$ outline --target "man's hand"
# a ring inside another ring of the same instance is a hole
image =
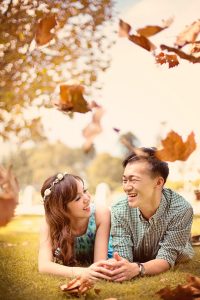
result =
[[[118,282],[123,282],[121,281],[129,280],[133,278],[139,274],[139,268],[137,264],[135,263],[131,263],[127,260],[119,256],[119,255],[116,251],[114,254],[114,259],[109,260],[106,264],[109,270],[110,270],[110,274],[111,280]]]

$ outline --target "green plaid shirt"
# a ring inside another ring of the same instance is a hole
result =
[[[175,192],[169,189],[163,189],[163,191],[160,205],[156,212],[148,221],[144,219],[138,208],[131,208],[128,204],[127,198],[122,199],[112,207],[111,220],[111,233],[113,241],[113,250],[118,252],[120,256],[124,257],[131,262],[145,262],[154,259],[165,259],[172,267],[177,262],[191,259],[193,255],[193,249],[190,241],[190,237],[193,214],[193,210],[190,204],[181,196]]]

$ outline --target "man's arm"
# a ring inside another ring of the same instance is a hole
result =
[[[118,253],[120,256],[126,259],[131,262],[133,261],[133,243],[131,237],[131,231],[128,224],[127,220],[122,219],[122,218],[116,209],[112,209],[111,216],[111,232],[113,248],[113,251]]]

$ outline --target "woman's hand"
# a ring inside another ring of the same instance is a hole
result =
[[[86,278],[90,280],[96,281],[100,279],[104,279],[109,280],[111,279],[110,276],[111,275],[110,270],[109,270],[104,266],[105,264],[105,260],[103,260],[94,263],[88,267],[86,268],[81,268],[81,270],[79,274],[82,278]]]

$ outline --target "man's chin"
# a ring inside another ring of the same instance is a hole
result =
[[[128,203],[130,207],[137,207],[138,206],[137,203],[137,201],[138,203],[137,198],[129,198],[128,196]]]

